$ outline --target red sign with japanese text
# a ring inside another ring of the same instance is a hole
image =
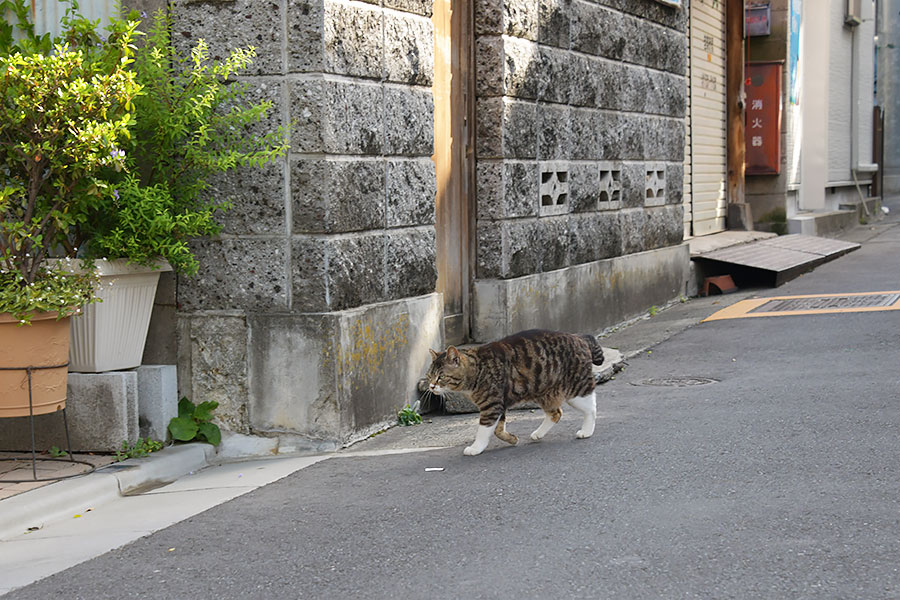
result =
[[[781,159],[782,79],[783,62],[761,62],[747,64],[745,88],[747,97],[745,132],[746,142],[745,165],[745,174],[750,175],[779,174]]]

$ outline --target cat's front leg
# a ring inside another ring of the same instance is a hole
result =
[[[472,444],[464,449],[464,455],[473,456],[482,453],[487,446],[500,417],[498,416],[495,418],[490,415],[486,416],[482,414],[478,428],[476,432],[475,439]]]

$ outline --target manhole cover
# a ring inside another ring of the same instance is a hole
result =
[[[687,387],[705,385],[719,382],[715,379],[706,377],[682,376],[670,376],[672,377],[652,378],[637,382],[633,382],[633,385],[667,387]]]
[[[890,294],[882,294],[801,298],[772,300],[749,312],[753,313],[799,311],[822,310],[855,308],[884,307],[893,306],[900,298],[900,293],[892,293]]]

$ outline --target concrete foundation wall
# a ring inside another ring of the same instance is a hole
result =
[[[596,332],[646,312],[651,305],[660,306],[685,294],[690,274],[688,244],[675,246],[582,264],[554,271],[506,280],[478,280],[475,285],[474,312],[474,334],[479,341],[493,340],[518,331],[535,327],[578,332]]]

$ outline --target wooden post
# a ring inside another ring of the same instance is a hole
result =
[[[728,204],[727,225],[729,229],[753,230],[753,223],[749,205],[745,203],[745,124],[744,59],[744,27],[745,11],[744,0],[728,0],[726,7],[726,52],[727,138],[726,142],[727,160],[727,200]]]

